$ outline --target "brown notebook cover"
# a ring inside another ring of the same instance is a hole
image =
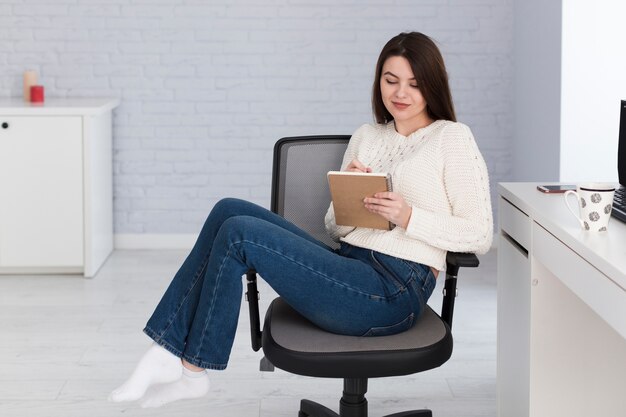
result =
[[[372,197],[376,192],[392,191],[390,174],[380,173],[363,173],[339,171],[330,171],[327,175],[333,204],[336,222],[337,225],[372,228],[376,229],[391,230],[393,226],[388,220],[378,214],[369,212],[364,206],[363,198]]]

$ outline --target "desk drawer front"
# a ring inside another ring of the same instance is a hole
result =
[[[500,196],[499,205],[500,226],[501,232],[504,232],[511,238],[524,250],[528,252],[530,248],[531,236],[531,221],[528,215],[527,215],[501,196]]]
[[[621,335],[626,339],[626,292],[601,272],[581,257],[575,252],[535,222],[533,226],[533,257],[540,262],[566,286]]]

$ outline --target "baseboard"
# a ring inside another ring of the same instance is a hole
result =
[[[114,234],[114,249],[191,249],[197,239],[198,235],[192,234]]]

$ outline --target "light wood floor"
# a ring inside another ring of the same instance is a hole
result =
[[[176,416],[229,416],[296,417],[300,398],[316,400],[336,410],[342,387],[342,381],[300,377],[277,370],[273,373],[258,372],[258,362],[262,355],[250,349],[247,307],[244,303],[230,364],[226,371],[212,373],[212,387],[209,396],[199,400],[178,402],[155,410],[143,410],[136,404],[113,404],[106,401],[109,392],[125,379],[151,342],[141,330],[164,290],[187,253],[180,251],[115,251],[95,278],[87,279],[77,276],[0,276],[0,417],[23,417]],[[455,346],[452,359],[438,369],[412,376],[370,380],[368,395],[371,417],[422,407],[431,408],[437,417],[460,416],[495,417],[496,323],[495,251],[481,257],[481,268],[461,270],[454,325]],[[273,297],[271,290],[261,282],[261,313]],[[439,282],[430,304],[439,310],[443,279]]]

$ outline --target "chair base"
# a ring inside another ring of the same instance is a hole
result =
[[[339,414],[320,404],[309,400],[301,400],[301,405],[298,417],[368,417],[367,403],[365,400],[365,407],[359,410],[354,409],[349,411],[348,413]],[[424,410],[417,410],[401,412],[385,416],[383,417],[432,417],[432,410],[422,409]]]
[[[352,379],[348,378],[344,380],[344,386],[343,395],[340,401],[340,412],[337,413],[318,403],[305,399],[301,400],[300,410],[297,417],[368,417],[368,403],[365,394],[367,391],[367,379],[363,378],[358,378]],[[426,409],[422,410],[407,411],[384,416],[387,417],[432,417],[432,411]]]

